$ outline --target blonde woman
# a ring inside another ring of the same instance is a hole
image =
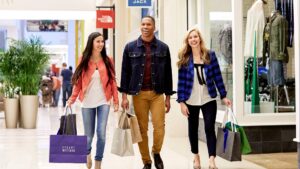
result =
[[[179,77],[177,90],[178,98],[177,100],[180,104],[182,114],[188,119],[188,127],[189,139],[192,153],[194,154],[194,169],[201,169],[200,158],[198,150],[198,136],[199,118],[200,108],[203,113],[206,137],[209,156],[209,169],[217,169],[215,162],[216,150],[215,119],[216,119],[217,105],[216,101],[217,97],[217,90],[219,91],[220,97],[226,106],[231,106],[231,101],[226,96],[227,93],[223,81],[219,65],[214,51],[208,50],[205,46],[205,44],[199,30],[195,28],[188,31],[187,35],[184,40],[184,45],[179,54],[179,60],[177,64],[179,68],[179,72],[178,73]]]

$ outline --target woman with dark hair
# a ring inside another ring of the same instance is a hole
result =
[[[114,111],[117,112],[119,104],[117,89],[115,78],[115,73],[112,59],[108,57],[105,48],[105,43],[103,35],[97,32],[95,32],[90,34],[79,65],[76,69],[72,78],[73,90],[72,94],[67,103],[70,107],[75,101],[78,96],[81,103],[84,128],[84,132],[88,139],[87,154],[87,169],[92,167],[91,151],[92,147],[91,147],[95,129],[95,120],[97,125],[96,131],[97,133],[97,140],[95,160],[95,169],[100,169],[105,145],[106,133],[106,128],[110,105],[111,98],[113,98]]]
[[[198,148],[198,136],[199,118],[200,108],[204,119],[205,131],[209,156],[209,169],[217,169],[215,162],[216,150],[215,120],[216,120],[217,106],[216,100],[217,94],[217,88],[219,92],[220,97],[226,106],[231,106],[231,101],[226,96],[227,93],[223,81],[219,65],[214,51],[208,50],[205,46],[205,44],[199,30],[194,28],[194,29],[189,30],[184,40],[184,44],[179,53],[179,60],[177,64],[179,68],[179,75],[177,92],[178,98],[177,100],[180,104],[182,114],[188,119],[188,129],[189,139],[191,147],[191,151],[194,155],[194,169],[201,169],[200,162],[200,158]]]

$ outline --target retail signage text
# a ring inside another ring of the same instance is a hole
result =
[[[151,7],[152,5],[152,4],[151,0],[128,0],[128,7]]]
[[[96,24],[96,28],[114,28],[115,26],[115,12],[112,10],[97,10]]]

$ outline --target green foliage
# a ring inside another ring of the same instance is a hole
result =
[[[46,52],[42,45],[43,44],[40,38],[36,37],[32,37],[28,40],[13,40],[10,46],[8,51],[3,54],[0,58],[1,63],[0,66],[0,70],[4,77],[4,81],[5,87],[7,83],[7,85],[15,92],[16,87],[20,87],[21,93],[24,95],[37,95],[39,88],[39,84],[42,74],[45,69],[47,65],[49,60],[49,56]]]
[[[14,51],[15,50],[9,49],[7,52],[3,53],[0,54],[0,65],[1,81],[3,84],[1,91],[4,95],[6,97],[10,98],[14,98],[15,96],[15,91],[17,87],[16,76],[17,71],[18,73],[17,58],[16,60],[17,57]]]

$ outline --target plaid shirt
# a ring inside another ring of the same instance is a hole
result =
[[[224,85],[220,69],[219,64],[214,51],[209,51],[210,60],[210,64],[205,64],[204,67],[206,78],[206,83],[208,90],[209,95],[213,98],[217,97],[217,92],[216,88],[217,88],[220,94],[221,99],[225,98],[227,93]],[[191,53],[190,56],[189,62],[187,66],[183,66],[179,69],[178,78],[177,94],[178,96],[177,102],[183,102],[189,99],[189,98],[191,94],[193,85],[194,77],[194,66],[193,57]]]

